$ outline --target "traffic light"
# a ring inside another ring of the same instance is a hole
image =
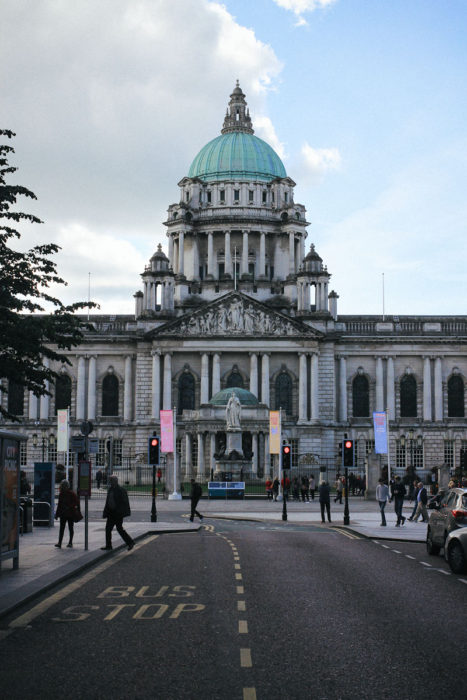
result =
[[[160,444],[160,440],[158,436],[151,436],[148,440],[148,465],[155,466],[159,465],[160,460],[159,458]]]
[[[283,444],[282,449],[282,469],[290,469],[291,467],[291,446],[288,444]]]
[[[354,467],[354,444],[353,440],[345,439],[342,444],[343,452],[343,467]]]

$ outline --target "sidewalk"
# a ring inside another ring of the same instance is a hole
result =
[[[102,502],[94,499],[89,505],[88,550],[84,550],[85,530],[83,521],[75,529],[74,547],[70,549],[66,548],[67,536],[66,532],[62,549],[54,548],[58,535],[58,523],[52,528],[35,526],[33,532],[20,536],[19,570],[12,570],[12,560],[3,561],[0,577],[0,618],[55,585],[69,578],[109,555],[99,548],[105,544],[105,521],[101,518]],[[376,503],[352,497],[349,502],[350,524],[343,526],[344,505],[331,503],[331,524],[322,525],[318,500],[307,503],[288,501],[287,506],[287,522],[282,521],[282,503],[263,500],[201,500],[200,507],[206,523],[216,519],[246,520],[270,523],[285,528],[290,525],[315,525],[321,527],[343,528],[370,539],[385,539],[424,543],[426,536],[426,524],[407,522],[404,526],[395,527],[396,517],[390,504],[386,509],[387,527],[381,527],[379,510]],[[131,502],[133,517],[125,521],[125,528],[136,541],[150,534],[160,534],[178,532],[197,532],[200,528],[198,522],[191,524],[186,516],[189,512],[189,500],[177,501],[157,500],[158,522],[150,523],[148,500],[133,498]],[[126,547],[115,530],[113,536],[114,549],[118,551]],[[403,509],[407,519],[413,507],[408,504]]]

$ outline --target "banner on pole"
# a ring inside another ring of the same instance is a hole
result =
[[[69,440],[68,435],[68,409],[58,409],[57,412],[57,452],[68,452],[68,444]]]
[[[166,453],[174,452],[174,443],[173,420],[173,410],[160,410],[161,446],[161,452]]]
[[[387,427],[386,412],[374,412],[373,415],[374,428],[375,444],[375,454],[388,454],[387,439]]]
[[[270,423],[269,448],[270,454],[280,454],[280,411],[269,411]]]

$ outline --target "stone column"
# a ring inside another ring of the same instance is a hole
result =
[[[206,404],[209,400],[209,355],[206,353],[202,353],[201,358],[201,375],[200,398],[200,404]]]
[[[192,245],[192,280],[199,280],[199,252],[198,237],[193,233],[191,237]]]
[[[259,262],[259,268],[258,273],[259,277],[265,277],[266,272],[265,271],[265,233],[261,231],[260,235],[260,239]]]
[[[443,402],[442,379],[442,357],[435,357],[434,376],[434,393],[435,415],[435,421],[439,422],[443,420]]]
[[[270,463],[269,440],[269,434],[264,432],[263,436],[264,452],[263,451],[264,465],[264,474],[269,476],[270,470]]]
[[[198,478],[203,478],[205,474],[204,450],[204,435],[201,431],[197,433],[198,441],[198,448],[197,452],[198,456],[198,469],[197,467],[198,474]]]
[[[174,266],[174,255],[173,236],[169,234],[168,239],[168,252],[169,266],[173,268]]]
[[[86,362],[85,357],[82,355],[78,357],[77,386],[76,413],[76,420],[85,420],[85,390],[86,392],[85,384]],[[41,404],[41,418],[42,416],[42,402]]]
[[[178,261],[178,275],[184,275],[184,232],[180,230],[179,234],[179,238]]]
[[[299,409],[298,422],[306,422],[308,417],[307,412],[308,383],[307,378],[307,355],[304,353],[299,353]]]
[[[382,357],[378,356],[374,359],[376,359],[376,411],[384,411],[385,408],[384,403],[383,372],[383,364]]]
[[[258,397],[258,358],[256,353],[250,352],[250,385],[249,390],[254,396]]]
[[[388,414],[389,420],[395,420],[395,390],[394,367],[394,358],[390,356],[387,359],[387,404]]]
[[[261,395],[261,403],[266,404],[268,407],[270,402],[269,391],[269,353],[262,353],[262,372]]]
[[[431,367],[430,358],[426,356],[423,359],[423,418],[424,421],[432,421],[432,406],[431,383]]]
[[[248,274],[248,246],[249,236],[248,231],[243,231],[242,248],[241,274]]]
[[[230,231],[225,231],[224,236],[224,270],[226,274],[232,275],[232,259],[231,252],[230,235]]]
[[[216,450],[216,435],[214,432],[210,433],[210,470],[215,471],[215,459],[214,455]],[[211,474],[209,474],[209,478],[211,478]]]
[[[152,360],[152,390],[151,413],[152,418],[158,421],[160,417],[159,415],[160,411],[160,352],[157,350],[151,350]]]
[[[313,353],[311,357],[311,392],[312,390],[311,399],[311,416],[312,420],[319,420],[319,359],[317,353]]]
[[[95,420],[96,416],[96,377],[97,357],[93,355],[89,357],[88,376],[88,401],[87,416],[88,420]]]
[[[293,275],[295,272],[295,236],[294,232],[289,232],[289,275]]]
[[[124,381],[124,390],[123,413],[123,417],[125,421],[130,421],[132,417],[132,395],[133,391],[132,372],[132,357],[128,355],[125,358]]]
[[[212,373],[213,371],[212,380],[212,394],[214,395],[220,391],[220,353],[214,353],[213,358],[213,366]]]
[[[256,432],[252,434],[252,449],[253,453],[252,464],[252,473],[253,477],[256,477],[258,472],[258,450],[259,444],[258,439],[258,435]]]
[[[339,363],[339,418],[341,422],[346,422],[348,418],[347,405],[347,372],[346,359],[344,356],[340,356]]]
[[[171,353],[165,353],[164,356],[163,379],[163,410],[169,410],[173,408],[172,403],[172,368]]]
[[[214,259],[213,236],[213,232],[208,232],[207,249],[208,254],[207,271],[207,276],[215,277]]]
[[[185,435],[185,472],[186,476],[190,478],[193,476],[192,471],[192,435],[188,431]]]
[[[29,407],[28,414],[29,420],[37,420],[38,416],[38,399],[31,390],[29,393]]]
[[[305,235],[302,233],[300,236],[300,241],[299,239],[300,247],[300,256],[299,265],[302,265],[305,257]]]

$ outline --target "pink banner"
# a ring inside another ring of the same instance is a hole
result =
[[[160,413],[161,444],[161,452],[166,453],[174,452],[173,415],[173,410],[161,410]]]

